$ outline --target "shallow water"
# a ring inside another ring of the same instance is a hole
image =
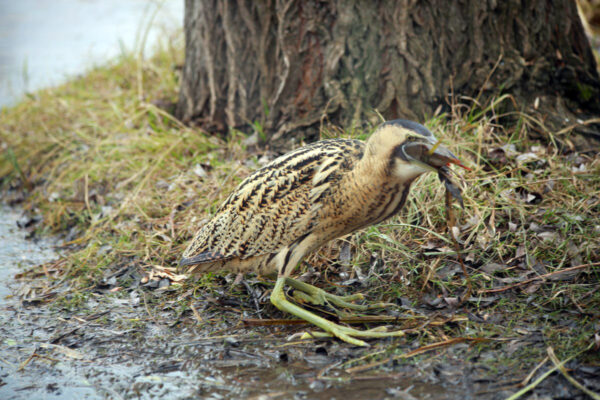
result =
[[[70,76],[81,73],[92,66],[105,63],[112,58],[118,57],[124,49],[131,51],[140,48],[139,31],[150,26],[145,48],[147,52],[166,34],[183,25],[183,0],[154,1],[136,0],[19,0],[19,1],[0,1],[0,107],[15,103],[27,92],[62,83]],[[155,17],[151,18],[158,7]]]
[[[58,257],[51,240],[42,239],[35,242],[26,239],[27,232],[16,227],[20,212],[0,206],[0,399],[144,398],[177,399],[192,398],[270,398],[325,399],[336,398],[353,399],[397,397],[406,389],[417,398],[447,399],[463,398],[457,388],[446,389],[442,384],[415,379],[413,371],[364,376],[353,380],[341,373],[327,371],[350,355],[346,346],[333,342],[291,345],[285,341],[286,332],[280,332],[274,337],[255,329],[246,331],[237,329],[234,334],[215,335],[215,327],[199,327],[196,323],[180,322],[173,312],[161,312],[160,308],[146,309],[140,301],[141,296],[151,296],[152,292],[133,290],[128,299],[102,295],[90,296],[81,308],[87,312],[63,310],[40,303],[34,304],[22,303],[20,299],[24,287],[44,285],[46,279],[15,281],[15,274]],[[126,326],[128,321],[137,321],[131,326]]]
[[[0,206],[0,304],[4,305],[14,301],[5,298],[11,294],[11,288],[16,289],[16,285],[12,277],[25,268],[37,265],[58,258],[58,254],[53,249],[53,243],[49,240],[40,240],[32,241],[26,239],[27,231],[20,229],[17,224],[23,217],[18,211],[4,206]]]
[[[27,232],[19,228],[17,222],[24,219],[19,211],[0,205],[0,341],[0,398],[5,399],[28,397],[34,393],[34,398],[47,398],[45,390],[41,393],[35,389],[54,384],[53,374],[42,374],[36,371],[34,374],[18,373],[19,363],[27,358],[38,344],[48,338],[48,333],[39,328],[34,321],[44,318],[46,312],[39,310],[26,311],[22,306],[16,294],[21,285],[14,278],[15,274],[45,262],[58,258],[58,254],[52,249],[55,243],[49,239],[43,239],[34,241],[26,239]],[[69,395],[79,394],[78,390],[68,390]]]

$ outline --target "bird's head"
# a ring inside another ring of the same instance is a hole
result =
[[[441,145],[435,137],[426,127],[413,121],[398,119],[383,123],[372,135],[367,142],[366,156],[373,160],[385,162],[385,172],[403,180],[411,180],[428,171],[437,171],[441,168],[453,163],[465,168],[455,155]]]

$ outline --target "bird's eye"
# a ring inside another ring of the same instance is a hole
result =
[[[410,143],[424,140],[422,136],[410,135],[412,136],[407,136],[405,140],[405,143]]]

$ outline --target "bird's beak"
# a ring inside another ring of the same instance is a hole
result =
[[[428,162],[427,163],[437,169],[441,167],[450,165],[451,164],[455,164],[465,169],[470,170],[469,168],[462,164],[462,162],[450,151],[446,148],[440,145],[437,141],[429,150],[426,155],[429,156]]]
[[[470,170],[470,168],[466,167],[452,152],[443,146],[435,139],[427,142],[413,142],[405,144],[403,151],[407,155],[412,159],[419,162],[436,171],[443,167],[451,164],[455,164],[465,169]]]

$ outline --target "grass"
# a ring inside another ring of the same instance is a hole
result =
[[[243,139],[255,131],[264,136],[261,126],[249,126],[247,132],[235,132],[226,140],[184,125],[155,104],[176,102],[179,76],[175,65],[182,63],[181,43],[160,49],[149,60],[126,54],[111,65],[99,67],[59,87],[41,90],[14,107],[3,110],[0,115],[1,181],[8,201],[19,202],[28,212],[44,216],[38,233],[59,233],[66,238],[64,259],[58,268],[48,268],[48,291],[68,282],[69,290],[57,291],[58,305],[72,310],[82,306],[89,291],[103,285],[116,271],[133,266],[141,277],[158,266],[173,267],[192,235],[243,178],[260,166],[260,158],[271,154],[267,151],[246,149]],[[475,289],[465,308],[480,320],[426,331],[417,339],[423,345],[451,335],[491,338],[522,338],[537,328],[561,358],[587,347],[595,332],[600,306],[600,157],[571,152],[565,153],[555,144],[567,140],[567,133],[546,132],[548,143],[530,142],[528,133],[544,125],[525,115],[517,115],[520,124],[508,128],[500,125],[502,104],[512,100],[505,95],[489,105],[454,104],[449,115],[437,115],[426,123],[452,151],[458,154],[473,171],[460,171],[465,209],[452,206],[459,219],[458,240]],[[315,284],[332,289],[349,279],[373,300],[399,301],[451,311],[452,300],[464,295],[465,283],[446,224],[443,186],[433,174],[420,178],[401,216],[328,244],[306,260],[299,272],[307,272]],[[252,309],[252,302],[214,273],[175,284],[171,297],[224,288]],[[556,274],[498,294],[492,291],[531,278],[586,264],[590,265],[565,275]],[[347,132],[331,126],[322,132],[322,137],[367,137],[370,130]],[[338,261],[341,244],[349,245],[352,257],[349,262]],[[133,278],[129,275],[111,286],[131,286]],[[544,352],[544,347],[523,348],[524,353]],[[495,343],[477,345],[482,348],[496,348]],[[506,363],[515,364],[514,358],[506,357]],[[598,355],[589,358],[598,365]]]

